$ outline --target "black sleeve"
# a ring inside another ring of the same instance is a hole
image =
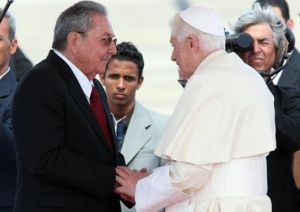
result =
[[[300,94],[297,90],[290,88],[281,88],[277,87],[277,89],[272,91],[275,99],[275,112],[276,134],[277,144],[282,146],[292,153],[300,149]]]
[[[5,102],[2,109],[1,108],[2,112],[0,115],[0,164],[6,165],[13,164],[16,162],[14,139],[12,127],[11,105],[11,103],[9,102]],[[11,98],[8,100],[11,101]]]

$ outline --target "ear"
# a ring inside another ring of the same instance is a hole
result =
[[[142,75],[138,80],[138,84],[137,89],[139,89],[143,83],[144,77]]]
[[[70,32],[67,37],[67,44],[69,48],[73,51],[76,51],[77,43],[80,38],[81,35],[79,33],[75,32]]]
[[[288,27],[293,30],[294,26],[294,20],[293,19],[289,19],[286,24],[287,24]]]
[[[14,39],[11,41],[10,52],[11,55],[15,53],[17,49],[18,44],[17,46],[17,41],[18,40]]]
[[[196,36],[192,35],[191,35],[187,37],[186,40],[187,44],[189,48],[192,52],[196,52],[198,51],[199,43],[198,38]]]

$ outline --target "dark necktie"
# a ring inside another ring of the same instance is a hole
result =
[[[106,139],[106,141],[111,150],[113,149],[113,145],[112,138],[110,132],[108,123],[104,110],[103,104],[100,97],[98,92],[94,86],[92,86],[92,90],[90,98],[90,104],[91,108],[95,115],[98,123],[103,132]]]
[[[122,146],[125,136],[127,128],[126,124],[122,121],[121,121],[117,123],[116,138],[117,136],[117,147],[119,151],[121,150]]]

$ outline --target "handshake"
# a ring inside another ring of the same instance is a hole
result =
[[[146,177],[152,173],[148,172],[146,168],[144,168],[140,170],[132,170],[126,167],[122,166],[117,166],[116,169],[117,176],[116,177],[116,183],[114,189],[114,193],[119,194],[122,199],[130,202],[135,203],[135,191],[137,182],[141,179]]]

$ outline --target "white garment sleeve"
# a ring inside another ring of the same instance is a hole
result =
[[[171,162],[170,164],[154,169],[152,174],[147,177],[142,179],[137,183],[136,187],[135,196],[136,208],[138,212],[152,212],[157,211],[169,205],[183,200],[188,198],[192,194],[196,191],[202,189],[200,188],[204,185],[210,174],[211,166],[203,167],[205,166],[198,166],[191,164],[180,162]]]
[[[190,163],[179,162],[175,162],[171,164],[170,169],[170,179],[173,186],[187,194],[192,195],[203,187],[208,179],[212,170],[213,166],[212,164],[206,165],[200,165],[202,166],[192,164]]]

